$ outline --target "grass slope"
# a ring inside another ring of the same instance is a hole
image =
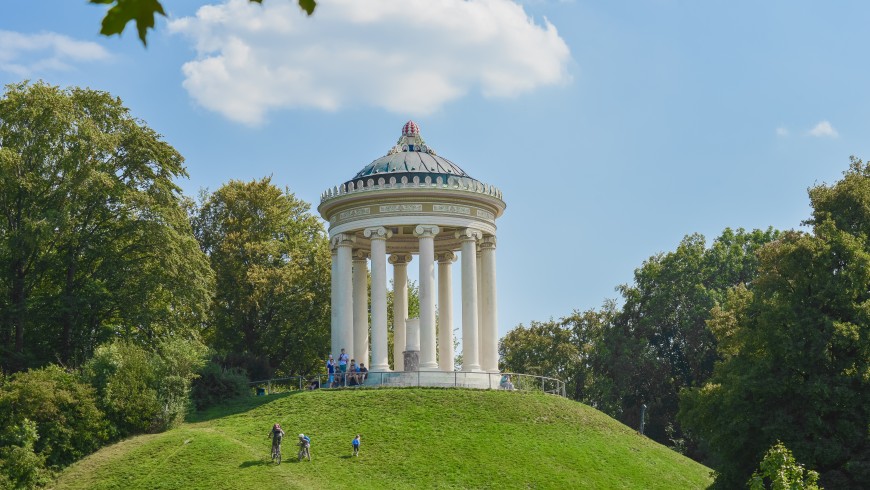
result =
[[[184,426],[161,434],[141,436],[108,447],[69,467],[55,484],[60,489],[139,488],[159,489],[174,488],[486,488],[704,488],[711,483],[708,469],[648,439],[590,407],[554,396],[513,392],[418,388],[414,389],[370,389],[306,392],[245,399],[196,415]],[[268,432],[275,421],[287,431],[284,447],[285,462],[278,467],[270,462]],[[294,442],[299,431],[312,435],[312,462],[296,462]],[[351,441],[356,433],[363,434],[360,457],[351,458]]]

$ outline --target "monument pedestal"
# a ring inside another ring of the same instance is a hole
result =
[[[412,351],[403,351],[404,369],[405,372],[419,371],[419,350],[414,350]]]

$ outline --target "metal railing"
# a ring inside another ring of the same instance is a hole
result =
[[[517,373],[484,373],[428,371],[413,371],[411,372],[384,372],[320,374],[309,376],[295,376],[250,382],[249,384],[257,395],[315,389],[337,389],[365,387],[369,388],[386,387],[434,387],[479,389],[538,392],[566,397],[566,387],[564,382],[555,378]]]

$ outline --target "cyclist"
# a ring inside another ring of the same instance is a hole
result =
[[[270,433],[271,438],[272,436],[272,456],[273,460],[280,457],[280,449],[281,441],[285,433],[281,428],[279,423],[275,423]]]
[[[308,461],[311,461],[310,448],[310,438],[303,434],[299,434],[299,441],[298,445],[300,449],[298,456],[299,462],[305,457],[307,457]]]

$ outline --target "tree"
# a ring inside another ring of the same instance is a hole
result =
[[[615,311],[614,302],[607,302],[601,310],[590,310],[581,313],[576,311],[571,315],[557,321],[553,320],[546,322],[532,322],[529,327],[519,326],[510,331],[499,343],[499,353],[503,371],[534,374],[557,378],[566,383],[566,393],[570,398],[597,406],[597,396],[592,395],[593,383],[593,375],[590,360],[597,345],[598,338],[604,326],[610,322]]]
[[[769,449],[760,463],[758,471],[754,472],[748,483],[750,490],[764,490],[768,488],[768,481],[770,490],[819,490],[817,483],[819,477],[818,472],[807,470],[795,460],[791,452],[780,441]]]
[[[706,384],[682,393],[680,416],[681,422],[705,440],[711,451],[719,487],[729,488],[746,483],[766,449],[779,440],[793,450],[796,457],[820,473],[822,484],[829,488],[867,488],[870,484],[870,287],[870,244],[867,233],[870,220],[870,167],[854,158],[843,179],[834,185],[821,185],[808,190],[813,207],[812,233],[788,232],[759,252],[759,274],[748,291],[736,290],[715,317],[717,335],[726,335],[724,358]]]
[[[135,21],[139,37],[143,45],[147,45],[147,31],[154,28],[156,14],[167,16],[162,5],[158,0],[88,0],[93,4],[111,5],[102,21],[100,33],[105,36],[120,35],[130,21]],[[309,15],[313,14],[316,4],[316,0],[298,0],[299,7]],[[253,3],[262,3],[263,0],[249,0]]]
[[[703,236],[697,234],[685,236],[675,251],[653,256],[635,271],[633,284],[618,287],[625,302],[619,313],[611,316],[612,321],[605,323],[590,360],[598,406],[621,421],[633,427],[639,426],[641,404],[649,407],[645,433],[654,440],[685,449],[689,455],[699,459],[702,455],[693,440],[687,440],[676,419],[679,406],[679,393],[682,388],[698,386],[710,377],[717,357],[716,340],[707,324],[713,307],[723,300],[730,286],[751,283],[757,267],[757,250],[778,235],[773,229],[751,231],[726,229],[708,248]]]
[[[99,343],[116,335],[147,343],[191,329],[203,320],[213,277],[192,233],[174,178],[186,176],[182,157],[153,131],[131,115],[120,100],[105,92],[76,88],[62,89],[42,83],[9,84],[0,101],[0,357],[4,369],[15,370],[56,360],[73,364],[82,363]]]
[[[269,377],[276,372],[282,375],[306,374],[316,369],[328,353],[330,318],[330,253],[325,231],[317,218],[310,214],[308,204],[298,199],[288,190],[282,191],[265,178],[251,182],[231,181],[210,195],[204,195],[193,219],[196,234],[216,273],[216,291],[205,336],[207,343],[221,352],[241,354],[242,358],[230,363],[245,368],[254,378]]]
[[[0,385],[0,434],[20,441],[9,440],[4,442],[26,448],[31,447],[34,452],[50,466],[65,466],[98,449],[108,438],[109,428],[97,404],[93,388],[79,380],[76,374],[66,372],[55,364],[44,368],[15,373],[6,384]],[[34,423],[37,436],[29,433]]]

